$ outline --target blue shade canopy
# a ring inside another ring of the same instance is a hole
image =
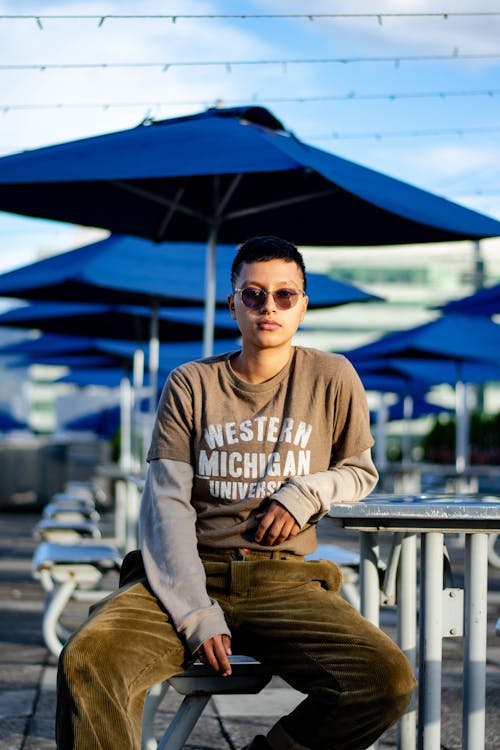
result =
[[[194,342],[166,343],[160,345],[159,360],[159,369],[160,373],[166,376],[173,368],[183,363],[201,358],[203,354],[202,342]],[[132,359],[134,351],[138,348],[129,342],[113,341],[107,341],[98,343],[102,351],[117,356]],[[240,349],[240,346],[237,340],[215,340],[213,354],[219,354]]]
[[[45,333],[35,337],[27,337],[19,341],[8,344],[0,348],[0,355],[22,354],[35,355],[84,355],[102,353],[102,351],[99,347],[99,340],[94,337],[84,337],[49,333]]]
[[[8,357],[17,356],[17,360],[9,365],[15,367],[26,367],[32,364],[40,364],[73,367],[105,367],[129,364],[129,359],[103,351],[100,347],[100,340],[93,338],[45,333],[36,338],[28,337],[20,341],[9,344],[0,348],[0,357]]]
[[[345,353],[356,366],[366,360],[378,358],[413,358],[462,361],[500,362],[500,326],[488,319],[456,314],[449,314],[429,323],[411,329],[388,334],[369,344],[357,348]]]
[[[459,380],[467,383],[484,384],[490,382],[500,381],[500,361],[496,363],[465,361],[455,362],[451,360],[411,359],[397,359],[392,361],[394,367],[399,369],[400,373],[406,373],[409,377],[421,379],[430,385],[437,384],[446,384],[453,385]]]
[[[136,237],[113,235],[107,239],[39,261],[0,275],[0,296],[17,297],[23,299],[90,303],[149,305],[156,303],[162,305],[203,305],[205,280],[204,247],[197,243],[156,243]],[[353,285],[332,279],[322,274],[308,273],[308,290],[311,308],[329,307],[347,303],[381,299],[364,291]],[[216,266],[216,301],[218,306],[227,308],[227,294],[231,291],[230,270],[236,247],[223,245],[218,247]],[[227,311],[224,320],[231,326],[231,319]],[[196,321],[201,326],[204,319],[200,314]]]
[[[148,345],[144,343],[137,343],[126,341],[54,334],[46,333],[35,339],[30,338],[0,348],[0,356],[17,355],[25,357],[27,362],[58,364],[71,366],[70,362],[74,362],[77,367],[80,363],[78,358],[89,358],[89,366],[93,366],[91,362],[92,357],[102,360],[103,365],[127,364],[132,362],[135,352],[141,350],[146,355]],[[179,364],[202,357],[202,341],[161,343],[159,370],[163,375]],[[240,349],[240,345],[236,339],[214,341],[214,354]],[[100,366],[101,362],[97,361],[95,366]]]
[[[445,313],[451,313],[455,312],[470,315],[477,315],[490,316],[500,314],[500,283],[494,286],[481,289],[472,295],[448,302],[448,303],[440,308]]]
[[[364,385],[367,390],[375,390],[406,394],[418,394],[423,395],[432,385],[441,384],[448,384],[453,385],[459,380],[469,383],[481,384],[500,380],[500,363],[465,360],[391,357],[373,360],[356,359],[356,368]]]
[[[118,430],[120,426],[120,406],[112,406],[87,414],[83,415],[67,421],[62,425],[63,429],[71,431],[90,431],[103,438],[108,439],[112,438]]]
[[[7,156],[0,159],[0,209],[8,212],[106,228],[114,232],[160,240],[204,242],[215,233],[219,242],[238,243],[255,234],[281,235],[300,245],[366,245],[432,242],[500,235],[500,222],[390,177],[301,142],[266,108],[248,106],[224,109],[210,109],[198,114],[139,125],[131,129]]]
[[[21,429],[29,429],[29,425],[24,421],[22,421],[13,416],[11,413],[3,409],[0,409],[0,432],[7,432],[12,430]]]
[[[365,389],[369,391],[373,391],[393,393],[401,393],[403,394],[408,392],[408,379],[401,375],[387,374],[376,372],[365,371],[358,366],[356,368]]]
[[[421,397],[413,397],[411,404],[411,418],[414,419],[435,414],[449,413],[454,410],[438,404],[432,403]],[[404,399],[400,398],[396,403],[392,404],[388,407],[387,421],[406,420],[408,417],[406,411]],[[376,413],[370,412],[371,421],[376,421],[377,417]]]
[[[115,388],[119,386],[125,374],[124,368],[114,366],[86,367],[77,366],[71,368],[69,373],[57,379],[55,382],[72,384],[80,387],[93,386],[101,386],[109,388]],[[146,385],[148,381],[147,372],[144,379]]]
[[[24,328],[36,328],[44,331],[78,336],[123,339],[131,341],[148,341],[150,334],[151,310],[146,307],[122,305],[58,302],[35,302],[28,305],[17,307],[0,314],[0,326]],[[203,310],[186,308],[185,320],[182,311],[163,309],[158,312],[158,334],[161,341],[199,341],[202,337]],[[214,332],[218,338],[233,338],[238,334],[238,330],[228,311],[216,311]]]
[[[366,390],[372,390],[382,392],[396,393],[401,395],[412,394],[419,394],[423,396],[429,388],[429,382],[422,378],[406,371],[393,365],[391,361],[382,359],[358,360],[352,359],[354,364]]]
[[[58,354],[48,355],[24,354],[17,359],[9,363],[9,367],[19,369],[26,368],[32,365],[40,365],[62,367],[96,368],[112,366],[116,364],[116,359],[106,355],[88,354],[66,355]]]

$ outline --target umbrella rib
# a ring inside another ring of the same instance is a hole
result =
[[[172,209],[176,210],[198,219],[208,221],[207,216],[206,215],[189,208],[181,204],[176,204],[176,202],[163,197],[137,186],[120,180],[116,180],[111,183],[122,189]]]
[[[219,217],[220,217],[225,207],[228,203],[238,186],[244,174],[239,174],[235,175],[231,183],[224,196],[219,203],[217,207],[217,212]]]
[[[226,214],[225,220],[237,218],[267,210],[271,210],[285,206],[308,201],[327,196],[340,191],[337,189],[330,189],[328,190],[311,193],[280,200],[265,204],[257,205]]]
[[[167,211],[158,228],[157,234],[157,238],[161,238],[169,224],[175,212],[179,206],[180,201],[185,191],[185,186],[181,186],[178,190],[175,196],[174,200],[172,204]]]

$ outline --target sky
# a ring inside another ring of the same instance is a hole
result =
[[[494,0],[185,0],[101,0],[97,2],[0,0],[0,156],[28,149],[133,127],[147,118],[161,119],[198,112],[215,105],[261,104],[271,110],[288,129],[305,142],[396,177],[500,219],[500,5]],[[68,250],[104,235],[100,232],[81,231],[67,225],[0,214],[0,272],[34,261],[40,251]]]

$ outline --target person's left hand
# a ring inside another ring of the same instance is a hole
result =
[[[300,530],[300,528],[295,519],[286,508],[276,501],[272,501],[268,508],[263,512],[255,516],[260,521],[255,534],[255,541],[269,545],[277,545],[296,536]]]

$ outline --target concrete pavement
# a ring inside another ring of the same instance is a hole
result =
[[[43,644],[41,633],[44,594],[39,583],[31,578],[31,559],[36,543],[31,533],[39,516],[35,514],[1,513],[0,521],[0,750],[54,750],[54,725],[56,661]],[[300,700],[300,696],[279,679],[273,679],[269,686],[257,696],[219,696],[212,699],[185,747],[191,750],[238,750],[256,733],[265,732],[277,717],[288,711]],[[494,624],[500,613],[500,571],[490,568],[489,595],[487,690],[487,739],[483,750],[499,750],[500,744],[500,638],[495,635]],[[442,749],[459,750],[461,746],[461,691],[462,675],[461,656],[462,638],[444,639]],[[320,525],[320,540],[340,543],[354,550],[358,547],[356,534],[337,530],[325,519]],[[171,689],[157,714],[156,724],[158,731],[164,727],[181,698]],[[72,603],[68,608],[64,622],[72,628],[84,619],[88,604]],[[395,610],[388,608],[383,611],[382,627],[394,637]],[[395,730],[390,730],[379,743],[378,750],[388,750],[396,747]],[[459,586],[461,573],[461,550],[458,544],[449,548],[452,561],[457,560],[456,575]],[[112,577],[106,583],[106,589],[117,582]]]

